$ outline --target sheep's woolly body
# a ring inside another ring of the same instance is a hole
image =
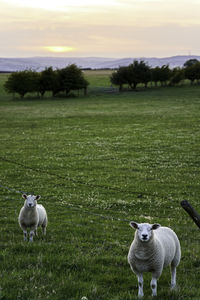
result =
[[[140,241],[137,237],[137,231],[135,234],[135,238],[131,245],[130,250],[128,256],[128,260],[132,268],[135,272],[139,271],[146,272],[152,272],[152,269],[159,277],[162,272],[163,267],[168,266],[174,259],[174,257],[177,262],[181,259],[177,253],[179,242],[174,232],[170,229],[166,227],[160,227],[152,233],[153,237],[149,243],[144,243]],[[179,257],[176,258],[175,255]]]
[[[21,227],[24,233],[24,240],[27,240],[27,230],[29,227],[30,231],[30,242],[31,240],[32,242],[34,233],[38,234],[37,233],[37,229],[40,225],[41,226],[43,231],[43,234],[46,234],[46,229],[48,220],[47,219],[47,214],[45,209],[41,204],[37,204],[37,199],[39,199],[39,196],[35,196],[31,195],[28,196],[24,195],[22,196],[26,199],[23,206],[20,211],[18,219],[20,227]]]
[[[47,225],[47,220],[46,211],[44,207],[42,205],[38,204],[37,204],[34,208],[22,207],[20,211],[19,218],[19,223],[22,229],[30,228],[35,230],[38,226]]]
[[[176,267],[179,263],[181,254],[180,245],[179,241],[174,231],[167,227],[160,227],[157,229],[151,231],[151,235],[149,240],[147,241],[142,240],[139,236],[138,230],[136,230],[134,239],[130,247],[128,255],[128,261],[133,271],[138,277],[142,277],[142,273],[147,272],[151,272],[154,279],[157,280],[160,276],[164,267],[171,265],[173,275],[172,284],[173,288],[176,283]],[[143,296],[143,288],[139,292],[139,296]],[[147,225],[152,226],[149,224],[137,224],[140,225]],[[157,292],[152,290],[154,296]],[[141,285],[143,284],[143,277],[142,279],[142,284],[138,283]]]

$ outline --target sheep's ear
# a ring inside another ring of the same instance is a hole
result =
[[[26,194],[22,194],[22,198],[27,199],[27,195]]]
[[[42,196],[39,195],[35,196],[35,200],[39,200],[41,197]]]
[[[138,224],[136,222],[132,221],[129,223],[132,228],[137,229],[138,229]]]
[[[153,224],[152,226],[152,230],[154,230],[158,229],[161,225],[159,224]]]

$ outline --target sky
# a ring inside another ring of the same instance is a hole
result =
[[[200,55],[200,0],[0,0],[0,57],[26,57],[41,56],[64,57],[111,57],[115,58],[134,57],[165,57],[177,55]]]

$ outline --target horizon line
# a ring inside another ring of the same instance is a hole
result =
[[[191,57],[195,56],[196,57],[200,57],[200,55],[194,54],[190,54],[186,55],[182,54],[175,54],[177,55],[163,56],[121,56],[117,57],[103,56],[55,56],[43,55],[25,56],[11,56],[13,57],[5,56],[0,56],[0,59],[21,59],[40,58],[54,58],[63,59],[67,58],[71,59],[78,58],[88,58],[95,59],[93,58],[110,59],[130,59],[134,58],[138,59],[147,58],[156,58],[158,59],[176,57]]]

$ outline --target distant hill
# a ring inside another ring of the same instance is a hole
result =
[[[61,57],[63,58],[53,57],[42,57],[20,58],[0,58],[0,72],[7,72],[18,71],[28,69],[39,71],[43,70],[47,67],[51,66],[55,69],[58,68],[62,68],[70,64],[74,63],[80,68],[103,69],[108,68],[112,69],[117,68],[120,66],[126,66],[130,64],[135,60],[142,60],[146,62],[149,66],[153,67],[158,66],[169,65],[170,68],[178,67],[182,67],[185,62],[190,59],[195,59],[200,60],[200,56],[196,56],[190,55],[192,56],[176,56],[161,58],[148,58],[144,57],[140,58],[111,58],[89,57],[85,58],[77,57],[72,58],[66,57],[67,58]]]

